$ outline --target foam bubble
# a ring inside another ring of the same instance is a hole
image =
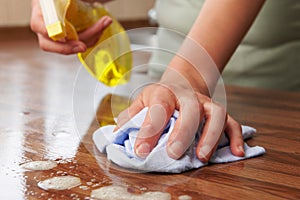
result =
[[[33,161],[22,164],[21,167],[28,170],[49,170],[56,167],[57,165],[58,164],[54,161],[49,160],[47,161]]]
[[[192,197],[188,195],[182,195],[178,197],[178,200],[192,200]]]
[[[139,195],[135,194],[132,194],[127,191],[127,188],[118,186],[106,186],[92,191],[91,195],[92,197],[97,199],[114,200],[170,200],[172,196],[168,193],[161,192],[157,191],[153,192],[147,192]]]
[[[80,178],[72,176],[58,176],[60,177],[55,177],[41,181],[38,183],[38,187],[45,190],[65,190],[73,188],[80,185],[81,183],[81,182]]]

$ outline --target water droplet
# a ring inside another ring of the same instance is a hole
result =
[[[63,130],[60,130],[52,132],[52,135],[56,137],[69,137],[70,136],[70,132]]]
[[[31,113],[28,111],[24,111],[19,113],[21,116],[28,115]]]
[[[49,194],[47,193],[41,193],[41,197],[46,196]]]
[[[91,182],[87,182],[85,183],[90,186],[94,183]]]
[[[97,183],[91,186],[94,187],[92,188],[100,186],[100,183]]]
[[[97,181],[96,179],[91,179],[91,183],[92,181],[93,183]]]
[[[146,191],[148,189],[146,187],[145,187],[138,188],[142,191]]]
[[[75,197],[77,195],[73,193],[69,195],[71,196],[69,197]]]
[[[84,190],[88,190],[90,188],[87,186],[79,186],[80,189]]]

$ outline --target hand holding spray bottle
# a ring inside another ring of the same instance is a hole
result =
[[[104,16],[110,16],[114,21],[103,32],[99,39],[94,46],[90,47],[83,53],[78,53],[78,58],[86,69],[97,79],[106,85],[113,86],[126,83],[130,77],[130,71],[132,67],[132,58],[129,39],[124,29],[116,19],[99,3],[88,3],[77,0],[40,0],[43,15],[49,37],[54,40],[65,38],[69,40],[78,40],[77,32],[79,32],[91,26]]]

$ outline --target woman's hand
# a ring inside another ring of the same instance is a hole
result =
[[[126,110],[121,113],[118,118],[118,126],[119,128],[145,107],[149,107],[146,117],[138,135],[135,145],[135,151],[138,156],[142,158],[146,157],[156,145],[164,129],[175,109],[179,111],[179,116],[176,122],[167,144],[167,151],[169,156],[174,159],[179,159],[191,144],[195,137],[195,134],[201,122],[205,119],[205,123],[203,128],[203,132],[198,144],[196,151],[198,158],[204,162],[208,161],[217,147],[221,134],[225,131],[229,138],[232,153],[237,156],[244,156],[244,148],[240,125],[226,113],[226,108],[217,103],[213,102],[211,98],[204,94],[206,91],[205,87],[194,88],[193,77],[190,73],[182,72],[169,68],[164,74],[160,82],[146,87]]]
[[[196,20],[187,37],[180,48],[179,53],[172,60],[160,82],[145,88],[129,108],[121,113],[118,118],[118,127],[120,127],[141,110],[145,107],[149,107],[145,120],[138,134],[135,145],[135,151],[137,155],[143,158],[149,154],[156,144],[164,128],[176,108],[179,112],[179,116],[168,141],[167,148],[168,155],[172,158],[177,159],[181,157],[193,140],[200,123],[205,119],[202,135],[199,141],[196,151],[198,158],[202,161],[207,162],[210,158],[217,147],[221,134],[225,131],[229,138],[232,153],[237,156],[244,156],[244,148],[241,127],[236,121],[227,114],[226,108],[215,102],[210,98],[211,92],[215,86],[226,64],[255,19],[265,0],[244,1],[237,4],[238,0],[222,1],[212,0],[205,2]],[[204,49],[207,53],[202,53]]]
[[[41,8],[38,0],[32,0],[32,12],[30,25],[32,30],[37,34],[40,48],[46,51],[58,53],[67,55],[70,54],[75,54],[81,52],[83,52],[89,47],[96,43],[101,35],[103,30],[107,27],[112,23],[112,19],[108,16],[103,17],[96,23],[92,26],[82,32],[78,33],[79,40],[71,40],[63,39],[58,41],[54,41],[48,36],[47,32],[43,18]]]

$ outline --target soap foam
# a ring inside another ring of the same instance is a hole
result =
[[[192,200],[192,197],[188,195],[182,195],[178,197],[178,200]]]
[[[41,181],[38,183],[38,187],[45,190],[65,190],[73,188],[80,185],[81,183],[81,182],[80,178],[72,176],[61,176],[59,177],[55,177]]]
[[[21,167],[28,170],[49,170],[56,167],[57,165],[58,164],[54,161],[49,160],[47,161],[33,161],[22,164]]]
[[[169,200],[171,199],[171,195],[169,193],[159,192],[158,191],[154,192],[147,192],[139,195],[135,194],[132,194],[127,191],[127,188],[118,186],[106,186],[95,190],[93,190],[91,194],[92,198],[108,200]]]

